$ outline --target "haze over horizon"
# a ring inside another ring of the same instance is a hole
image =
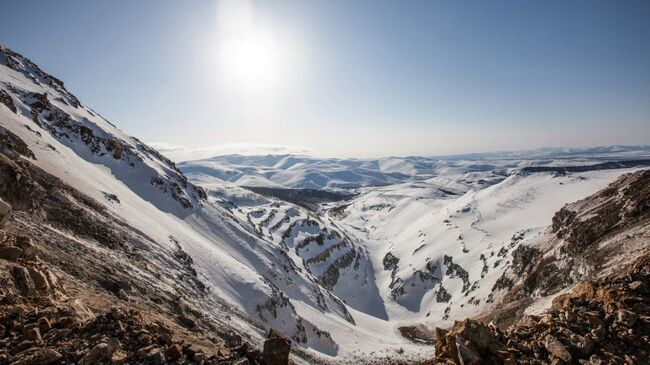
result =
[[[0,16],[0,42],[34,60],[52,74],[64,80],[71,91],[125,131],[164,150],[207,151],[277,151],[332,157],[426,156],[553,147],[583,147],[605,145],[650,145],[650,4],[639,0],[621,3],[584,1],[531,3],[504,1],[494,3],[412,2],[407,5],[387,2],[273,2],[244,1],[150,2],[65,0],[58,2],[23,1],[3,4]]]

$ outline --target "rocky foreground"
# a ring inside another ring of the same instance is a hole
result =
[[[450,331],[437,329],[436,358],[425,364],[586,364],[647,364],[650,360],[650,255],[637,259],[631,271],[594,282],[582,282],[575,286],[571,292],[555,297],[551,310],[540,316],[526,315],[504,332],[495,326],[469,319],[455,324]]]
[[[73,290],[65,283],[66,279],[56,274],[49,264],[39,258],[39,244],[30,237],[7,229],[6,225],[12,212],[11,206],[0,199],[0,313],[0,364],[27,365],[72,364],[84,365],[99,364],[262,364],[273,365],[288,364],[291,341],[275,330],[270,331],[262,349],[256,349],[237,335],[220,334],[219,338],[184,332],[161,316],[129,307],[121,303],[112,307],[105,302],[107,298],[84,291],[80,286]],[[108,311],[97,313],[85,304],[102,301]],[[77,298],[79,293],[88,294]]]

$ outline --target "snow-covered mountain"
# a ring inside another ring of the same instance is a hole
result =
[[[425,180],[432,177],[454,173],[480,173],[498,170],[516,169],[527,166],[542,166],[546,167],[576,165],[592,165],[614,161],[646,160],[650,159],[650,146],[608,146],[582,149],[564,149],[554,148],[527,151],[503,152],[432,157],[392,157],[377,159],[319,159],[305,156],[287,155],[271,155],[255,156],[233,155],[218,156],[208,159],[181,162],[178,166],[191,180],[207,184],[214,182],[228,182],[243,186],[258,186],[282,188],[317,189],[346,189],[371,186],[383,186],[402,182]]]
[[[175,277],[173,269],[180,251],[190,259],[199,279],[207,288],[207,294],[199,293],[202,300],[188,303],[193,310],[218,323],[259,340],[270,327],[276,328],[292,338],[297,346],[332,357],[342,351],[339,341],[306,317],[326,318],[337,327],[354,328],[354,322],[343,302],[318,283],[315,276],[297,266],[284,248],[271,240],[260,238],[247,221],[239,218],[228,209],[209,200],[203,189],[189,182],[173,163],[137,139],[126,135],[67,91],[61,81],[47,74],[30,61],[2,46],[0,52],[0,132],[6,152],[58,179],[72,190],[104,207],[115,222],[111,230],[124,225],[135,236],[147,238],[120,240],[119,250],[148,252],[160,272]],[[166,280],[151,283],[150,290],[175,291]],[[92,250],[103,250],[101,243],[93,235],[82,243]],[[108,253],[107,261],[117,260],[119,253]],[[135,272],[131,280],[142,280]],[[120,271],[121,263],[113,262]]]
[[[340,363],[384,361],[388,358],[414,361],[432,355],[433,347],[404,334],[414,327],[429,329],[492,310],[506,293],[501,283],[518,248],[549,230],[554,212],[603,188],[620,175],[647,166],[648,148],[605,148],[593,153],[588,151],[543,151],[526,156],[513,154],[448,158],[323,159],[295,156],[224,156],[176,165],[154,149],[124,133],[69,93],[62,82],[46,73],[24,57],[0,45],[0,195],[16,212],[9,221],[9,234],[26,234],[39,245],[43,262],[69,288],[74,282],[88,289],[68,291],[75,304],[104,312],[116,304],[160,315],[156,320],[173,322],[195,333],[214,333],[228,342],[234,332],[257,344],[272,327],[292,338],[295,360],[304,363]],[[316,209],[255,193],[241,186],[316,189],[326,188],[355,190],[345,200],[321,203]]]

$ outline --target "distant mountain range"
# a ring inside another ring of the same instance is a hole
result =
[[[606,146],[590,148],[549,148],[526,151],[500,152],[432,157],[391,157],[376,159],[322,159],[305,156],[289,155],[261,155],[257,156],[231,155],[218,156],[201,160],[181,162],[177,165],[191,180],[207,184],[214,182],[228,182],[243,186],[313,189],[346,189],[371,186],[382,186],[408,181],[425,180],[436,176],[454,173],[483,172],[498,170],[518,169],[525,167],[548,167],[574,165],[594,165],[608,162],[650,159],[650,146]]]

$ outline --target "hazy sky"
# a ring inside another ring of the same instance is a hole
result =
[[[0,42],[28,57],[66,83],[68,89],[123,130],[143,140],[176,149],[189,148],[204,153],[251,151],[260,145],[272,152],[310,152],[316,156],[367,157],[394,155],[427,155],[557,146],[583,146],[617,144],[650,144],[650,1],[310,1],[115,1],[0,1]]]

